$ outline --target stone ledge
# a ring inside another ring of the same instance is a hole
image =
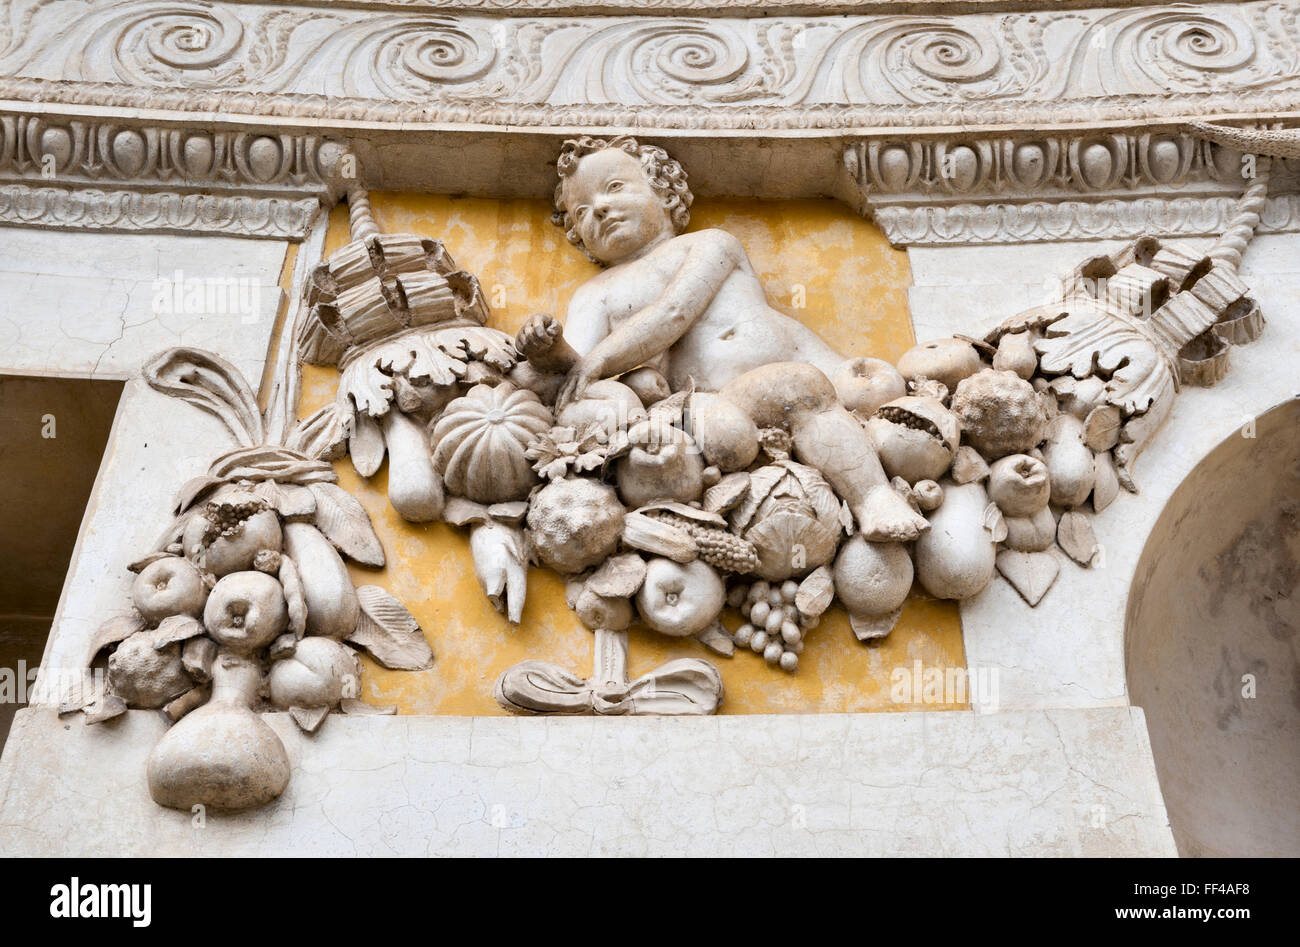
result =
[[[288,747],[294,775],[283,797],[263,810],[234,815],[208,814],[204,828],[194,827],[192,815],[155,806],[146,792],[145,759],[166,725],[159,714],[139,710],[96,728],[46,710],[19,711],[0,768],[0,853],[85,856],[162,855],[799,855],[964,855],[1173,856],[1175,851],[1153,765],[1144,716],[1137,707],[996,714],[949,713],[646,718],[335,717],[309,739],[281,714],[266,717]]]

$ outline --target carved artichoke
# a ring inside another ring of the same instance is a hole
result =
[[[536,436],[551,429],[553,416],[534,393],[505,384],[494,386],[482,384],[474,387],[464,396],[451,402],[433,428],[431,439],[433,463],[450,494],[486,504],[525,499],[538,480],[527,452],[528,445]]]

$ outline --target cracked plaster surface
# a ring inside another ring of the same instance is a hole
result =
[[[147,793],[144,759],[165,728],[159,715],[134,710],[114,723],[92,727],[45,709],[19,712],[7,752],[26,755],[23,769],[10,768],[0,807],[0,854],[135,855],[683,855],[1174,855],[1140,710],[1128,707],[979,715],[966,713],[754,716],[701,718],[570,718],[331,717],[316,737],[301,735],[284,714],[266,717],[286,743],[295,773],[282,799],[255,813],[195,816],[154,806]]]

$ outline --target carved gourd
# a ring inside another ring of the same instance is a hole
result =
[[[1096,477],[1093,452],[1084,443],[1084,424],[1073,414],[1061,414],[1054,419],[1048,429],[1047,439],[1042,448],[1043,457],[1050,475],[1051,503],[1056,506],[1072,508],[1084,503],[1092,490]]]
[[[252,709],[263,676],[257,661],[225,651],[212,663],[213,691],[209,702],[186,715],[162,737],[149,756],[147,771],[150,794],[157,804],[188,811],[197,805],[229,811],[251,808],[269,803],[282,793],[291,775],[286,749],[277,734]]]
[[[433,464],[450,494],[486,504],[525,499],[539,480],[525,452],[529,442],[552,426],[553,416],[533,392],[501,383],[496,386],[478,385],[448,405],[432,432]]]
[[[974,482],[965,484],[945,483],[943,504],[929,516],[930,527],[915,543],[914,552],[917,578],[930,594],[943,599],[963,599],[975,595],[985,587],[994,574],[996,558],[996,542],[1004,537],[1001,515],[996,506],[991,505],[983,484]]]

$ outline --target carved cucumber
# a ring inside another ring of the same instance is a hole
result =
[[[296,522],[284,523],[284,549],[296,566],[303,586],[303,595],[306,605],[306,634],[340,639],[351,634],[356,627],[360,612],[360,605],[348,571],[341,557],[329,540],[312,524]]]
[[[441,515],[444,503],[443,484],[433,466],[428,439],[423,425],[393,406],[382,418],[385,441],[389,456],[388,495],[393,508],[406,520],[412,522],[431,522]]]

